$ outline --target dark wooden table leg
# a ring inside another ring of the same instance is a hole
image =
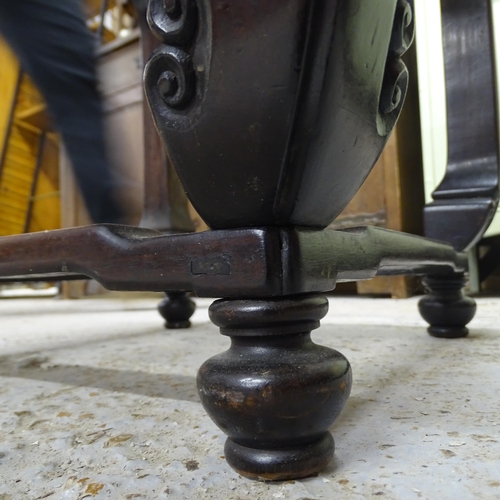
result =
[[[319,321],[329,311],[326,297],[313,295],[262,300],[218,300],[209,309],[211,319],[232,342],[229,350],[210,359],[200,367],[197,381],[199,394],[204,407],[213,420],[228,436],[225,447],[225,459],[238,473],[254,479],[284,480],[315,475],[326,466],[333,456],[334,442],[328,430],[343,409],[351,389],[351,368],[346,358],[336,351],[313,343],[310,336],[311,330],[319,327]]]
[[[155,127],[147,102],[145,97],[143,105],[144,145],[144,201],[143,214],[140,226],[169,233],[193,231],[194,227],[189,218],[187,207],[187,199],[170,160]],[[165,292],[166,296],[158,305],[158,311],[165,320],[165,327],[169,329],[187,328],[191,325],[189,319],[195,311],[195,303],[189,297],[187,293],[181,292]],[[141,47],[143,62],[147,61],[150,55],[160,44],[156,37],[152,34],[147,22],[147,0],[133,0],[135,8],[141,35]]]
[[[254,1],[182,0],[176,1],[150,0],[147,21],[162,43],[150,57],[145,69],[145,89],[158,130],[195,209],[212,229],[264,228],[268,234],[290,227],[290,240],[282,239],[269,255],[271,263],[264,285],[294,276],[288,285],[303,292],[323,292],[318,283],[335,280],[337,270],[324,261],[312,264],[325,242],[320,237],[308,260],[298,251],[295,227],[309,228],[311,232],[328,226],[358,190],[380,154],[401,112],[408,85],[408,70],[400,58],[414,39],[413,0],[347,0],[340,2],[300,0]],[[199,392],[207,411],[228,436],[225,455],[232,467],[249,477],[279,480],[316,474],[333,455],[333,441],[327,430],[340,412],[350,391],[349,362],[340,354],[312,343],[309,334],[326,312],[326,299],[317,297],[289,298],[293,293],[282,288],[267,297],[264,293],[245,294],[243,282],[236,299],[217,302],[211,307],[211,318],[232,340],[232,348],[202,365],[198,377]],[[206,244],[206,262],[190,264],[196,281],[203,279],[216,287],[235,275],[234,263],[244,259],[249,272],[261,260],[246,247],[239,256],[228,242],[223,255],[215,255]],[[222,284],[215,296],[233,298]],[[294,266],[285,266],[287,248],[293,255]],[[300,272],[314,274],[313,281],[305,283]]]
[[[447,112],[448,158],[445,176],[432,195],[433,201],[424,208],[425,236],[450,244],[458,251],[468,250],[481,238],[495,214],[499,197],[499,155],[498,122],[494,59],[494,40],[492,6],[490,0],[441,0]]]
[[[184,292],[166,292],[166,296],[158,305],[158,310],[160,314],[165,320],[165,328],[170,329],[188,328],[192,325],[189,320],[194,313],[196,308],[195,302],[190,298],[188,293]]]
[[[494,60],[494,45],[491,2],[487,0],[441,0],[443,37],[447,101],[448,159],[446,175],[433,194],[433,201],[424,208],[425,235],[430,238],[450,244],[458,251],[466,251],[472,248],[483,235],[496,212],[499,195],[499,145]],[[476,309],[473,299],[465,297],[461,291],[466,281],[463,275],[441,276],[432,275],[423,280],[429,294],[420,301],[419,309],[424,319],[430,323],[429,333],[434,336],[450,338],[464,337],[469,333],[465,326],[474,316]]]
[[[471,298],[465,295],[462,290],[467,280],[463,273],[450,276],[428,276],[423,279],[423,283],[426,288],[427,294],[419,302],[419,310],[421,315],[430,325],[428,329],[429,334],[435,337],[446,338],[458,338],[467,336],[469,332],[466,326],[474,317],[476,310],[476,302]]]

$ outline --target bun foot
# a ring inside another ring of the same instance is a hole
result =
[[[328,300],[321,296],[302,296],[290,298],[276,298],[265,300],[218,300],[209,309],[211,320],[221,328],[221,333],[231,337],[231,347],[225,352],[209,359],[200,368],[197,379],[198,391],[203,405],[210,417],[229,436],[225,448],[227,462],[239,473],[249,478],[274,481],[305,477],[318,474],[333,457],[334,443],[328,429],[340,414],[349,396],[352,380],[350,364],[338,351],[312,343],[309,331],[319,327],[319,321],[328,311]]]
[[[229,465],[240,474],[249,478],[268,481],[281,481],[308,477],[316,475],[327,466],[333,457],[334,451],[334,440],[330,433],[326,432],[321,438],[313,442],[293,447],[278,449],[261,449],[240,445],[228,437],[224,449],[226,459]]]
[[[162,300],[158,306],[158,310],[160,314],[165,320],[165,328],[172,329],[189,328],[191,325],[190,318],[194,313],[196,306],[195,302],[189,298],[188,294],[184,292],[166,292],[166,298]]]
[[[473,318],[476,312],[476,302],[471,298],[463,294],[462,289],[466,282],[463,274],[457,274],[449,276],[428,276],[423,279],[423,283],[427,290],[428,294],[419,301],[419,311],[421,315],[430,325],[428,331],[431,336],[442,338],[459,338],[467,336],[469,332],[466,326]]]

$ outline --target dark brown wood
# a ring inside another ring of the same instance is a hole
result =
[[[448,243],[459,251],[470,250],[483,235],[496,212],[499,196],[499,155],[498,122],[494,61],[494,43],[492,8],[490,0],[441,0],[447,103],[448,157],[446,175],[432,196],[434,201],[426,206],[424,212],[425,236]],[[430,292],[428,296],[421,300],[419,307],[423,317],[430,323],[429,333],[434,336],[459,337],[467,335],[466,325],[474,316],[476,308],[474,301],[465,297],[461,291],[464,281],[462,277],[455,278],[431,276],[424,281]]]
[[[372,227],[353,228],[339,231],[286,228],[260,228],[211,231],[178,235],[165,235],[157,231],[116,225],[96,225],[83,227],[5,237],[0,239],[0,276],[11,280],[30,275],[34,278],[72,278],[83,275],[94,279],[110,290],[179,291],[194,290],[199,296],[236,298],[241,297],[257,298],[332,291],[337,282],[369,279],[377,275],[411,275],[438,274],[443,275],[464,272],[467,267],[467,254],[458,254],[449,246],[419,237]]]
[[[434,201],[425,207],[425,236],[453,245],[459,251],[468,250],[481,238],[495,214],[498,203],[499,179],[499,148],[494,59],[494,42],[491,0],[441,0],[447,103],[448,159],[446,175],[432,196]]]
[[[459,338],[467,336],[469,332],[466,326],[474,317],[476,310],[476,304],[473,299],[464,295],[462,289],[466,282],[463,273],[450,276],[427,276],[423,281],[428,293],[419,303],[419,310],[422,316],[430,325],[428,329],[429,334],[435,337],[446,338]]]
[[[146,99],[143,100],[144,154],[144,196],[143,211],[140,226],[167,232],[183,232],[195,230],[188,212],[188,202],[177,175],[155,127]],[[189,319],[194,312],[195,304],[184,292],[167,292],[166,297],[158,306],[158,311],[165,320],[165,327],[170,329],[190,327]],[[135,11],[141,34],[140,39],[142,56],[144,63],[158,46],[159,42],[150,31],[147,21],[147,2],[143,0],[134,0]]]
[[[221,290],[229,296],[238,296],[242,293],[270,296],[281,293],[282,286],[280,274],[275,271],[275,263],[280,261],[279,236],[275,230],[265,231],[260,229],[219,232],[189,233],[181,235],[164,235],[158,231],[114,225],[96,225],[86,227],[66,229],[47,233],[33,233],[8,237],[0,239],[0,275],[12,277],[26,275],[60,278],[77,274],[91,277],[111,290],[178,291],[195,290],[199,296],[220,296]]]
[[[416,57],[416,50],[413,46],[404,56],[404,60],[410,72],[407,96],[399,120],[380,157],[367,178],[350,202],[329,227],[336,229],[357,226],[371,225],[423,236],[423,217],[424,195],[419,102]]]
[[[368,224],[393,230],[419,235],[423,234],[423,216],[424,197],[421,153],[418,152],[420,145],[420,135],[414,133],[415,126],[411,127],[415,111],[418,115],[418,107],[414,104],[419,96],[412,95],[410,100],[406,102],[399,122],[379,159],[366,180],[346,208],[330,226],[332,228],[342,228]],[[421,289],[417,279],[405,276],[377,277],[372,280],[357,282],[357,289],[359,294],[387,294],[397,298],[407,298]],[[409,113],[406,112],[407,104],[411,104]],[[410,87],[409,93],[414,94],[415,90]],[[420,126],[417,120],[416,127]]]
[[[165,327],[168,329],[190,328],[191,324],[189,320],[195,311],[196,306],[194,301],[184,292],[167,292],[165,298],[159,303],[158,308],[159,313],[165,320]]]
[[[404,106],[396,127],[377,163],[367,179],[350,204],[356,199],[360,202],[374,197],[380,205],[372,206],[373,214],[385,215],[379,223],[375,218],[376,225],[389,229],[423,236],[423,210],[424,204],[423,167],[420,124],[420,118],[416,56],[416,49],[414,45],[405,54],[403,59],[409,70],[409,84]],[[358,293],[377,294],[388,294],[395,298],[405,298],[422,291],[419,280],[408,276],[377,277],[372,280],[357,283]],[[376,185],[369,179],[374,173],[378,175]],[[369,221],[360,221],[359,225],[371,224]]]
[[[187,199],[178,177],[159,136],[146,100],[144,100],[143,111],[144,143],[144,207],[140,226],[167,232],[182,232],[193,231],[194,227],[189,217]],[[146,17],[147,1],[141,0],[133,0],[139,28],[142,57],[145,64],[152,52],[159,46],[159,42],[150,31]]]
[[[351,368],[346,358],[337,351],[312,343],[309,331],[319,327],[319,321],[328,312],[328,300],[321,295],[267,300],[218,300],[209,309],[211,320],[221,328],[221,333],[231,337],[231,346],[229,350],[210,359],[201,366],[197,379],[198,391],[203,405],[213,420],[228,436],[225,447],[225,459],[239,473],[250,478],[268,480],[284,480],[314,475],[324,468],[333,457],[334,443],[328,430],[343,409],[350,392],[352,381]]]
[[[169,15],[161,0],[151,0],[150,5],[150,24],[163,43],[150,58],[145,71],[145,88],[158,129],[195,208],[211,227],[224,228],[266,225],[299,225],[324,228],[340,213],[366,177],[382,150],[401,110],[407,84],[407,71],[399,56],[405,49],[396,35],[404,33],[407,40],[414,36],[411,10],[401,18],[399,5],[409,6],[404,0],[329,2],[294,0],[271,2],[232,1],[222,4],[216,0],[196,2],[198,28],[190,40],[179,40],[176,30],[170,30]],[[176,82],[172,96],[162,95],[160,82],[168,72]],[[195,2],[179,2],[188,9]]]

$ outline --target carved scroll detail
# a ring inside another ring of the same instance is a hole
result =
[[[191,60],[188,54],[182,50],[174,47],[162,46],[155,53],[150,62],[149,69],[151,73],[151,80],[156,82],[157,90],[161,98],[166,105],[176,109],[181,109],[189,103],[194,95],[196,82]]]
[[[187,46],[194,40],[197,24],[197,9],[196,2],[192,0],[151,0],[148,8],[147,19],[153,33],[165,44],[156,50],[147,66],[145,81],[148,89],[158,93],[164,104],[173,109],[182,109],[186,107],[195,95],[196,79],[191,56]]]
[[[415,31],[414,27],[413,4],[412,0],[398,0],[396,7],[391,39],[389,47],[388,56],[384,75],[384,79],[379,102],[379,111],[384,116],[384,120],[388,122],[388,130],[391,130],[399,114],[404,101],[408,86],[408,71],[405,65],[400,58],[409,48],[413,40]],[[380,132],[384,133],[383,129],[379,126]]]
[[[183,45],[189,43],[192,39],[196,30],[197,18],[197,12],[196,3],[191,0],[150,0],[147,15],[148,22],[153,33],[165,44],[178,45]]]

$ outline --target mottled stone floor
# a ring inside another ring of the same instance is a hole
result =
[[[328,316],[314,336],[316,342],[339,349],[352,362],[354,385],[350,401],[332,430],[337,446],[335,460],[317,478],[273,484],[245,480],[226,466],[223,456],[224,436],[205,414],[196,396],[195,379],[198,366],[207,358],[227,348],[228,342],[207,319],[208,300],[200,301],[191,330],[165,331],[156,310],[157,296],[122,296],[69,301],[50,299],[0,299],[0,500],[72,499],[206,499],[293,500],[369,498],[396,499],[500,499],[500,328],[499,323],[500,299],[479,299],[479,311],[468,338],[454,341],[429,338],[416,310],[416,299],[400,300],[332,297]]]

